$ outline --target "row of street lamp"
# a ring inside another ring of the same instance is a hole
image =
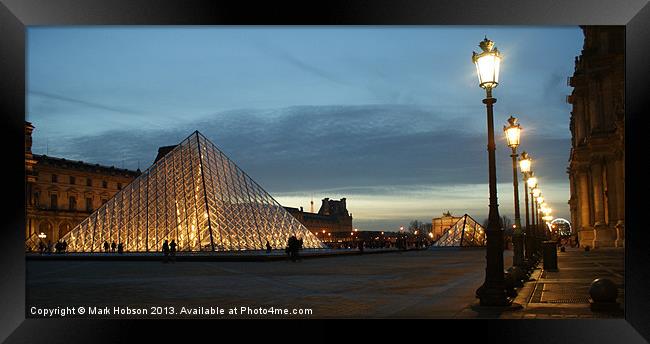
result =
[[[502,307],[511,305],[507,290],[503,262],[504,233],[498,210],[496,172],[494,129],[493,118],[493,105],[497,101],[492,96],[492,90],[499,85],[500,64],[502,57],[492,40],[486,38],[478,44],[482,51],[479,53],[473,52],[472,60],[476,67],[479,80],[479,86],[486,90],[486,98],[482,100],[487,109],[489,193],[489,207],[488,224],[486,229],[487,251],[486,277],[484,283],[477,291],[481,306],[493,306]],[[511,149],[513,177],[515,222],[513,228],[513,243],[514,247],[513,268],[512,272],[530,270],[539,259],[543,240],[546,238],[546,230],[542,226],[541,219],[547,223],[552,220],[551,209],[544,201],[538,182],[532,171],[532,160],[529,154],[523,151],[517,164],[518,153],[517,149],[520,144],[521,127],[516,117],[510,116],[508,123],[504,128],[507,144]],[[518,180],[518,164],[523,175],[525,183],[525,190],[526,228],[522,230],[519,203]],[[531,212],[529,217],[528,198],[530,188],[531,202],[530,200]]]

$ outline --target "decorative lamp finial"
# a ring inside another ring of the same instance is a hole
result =
[[[485,52],[490,52],[494,49],[496,49],[493,41],[490,40],[485,36],[484,40],[479,43],[479,47]]]

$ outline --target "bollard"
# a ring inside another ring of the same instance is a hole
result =
[[[607,278],[596,278],[591,284],[589,290],[590,298],[590,307],[592,311],[615,312],[620,311],[620,305],[616,302],[618,295],[618,289],[616,284],[611,280]]]
[[[544,270],[551,271],[558,271],[557,262],[557,247],[556,249],[557,243],[554,241],[543,241],[543,264]]]

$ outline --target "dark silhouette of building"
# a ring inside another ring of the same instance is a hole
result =
[[[286,210],[313,233],[317,235],[322,241],[328,241],[328,237],[335,235],[329,233],[347,232],[348,234],[353,231],[352,220],[352,214],[348,212],[346,205],[346,197],[339,200],[331,200],[328,198],[324,198],[318,213],[305,212],[302,207],[298,208],[284,207]]]
[[[624,57],[625,30],[624,26],[581,26],[585,38],[581,55],[575,58],[575,70],[573,76],[569,78],[569,83],[574,89],[567,100],[572,106],[570,125],[572,137],[572,146],[568,170],[571,194],[569,202],[573,227],[578,231],[580,246],[601,247],[623,247],[625,238],[625,158],[624,135]]]

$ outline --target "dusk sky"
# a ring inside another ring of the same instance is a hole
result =
[[[150,167],[159,146],[174,145],[198,129],[283,205],[308,209],[312,194],[317,211],[322,198],[345,198],[359,230],[394,230],[414,219],[426,222],[448,210],[457,215],[467,213],[481,222],[488,212],[486,111],[471,55],[486,34],[504,55],[499,86],[494,90],[499,213],[514,218],[510,149],[506,146],[502,128],[510,114],[519,118],[523,129],[521,150],[529,151],[544,194],[556,217],[569,218],[569,188],[566,170],[570,153],[569,106],[564,99],[572,92],[566,81],[573,73],[574,59],[582,49],[583,35],[579,27],[426,26],[419,27],[76,27],[28,27],[27,120],[35,124],[33,153],[133,169]]]

